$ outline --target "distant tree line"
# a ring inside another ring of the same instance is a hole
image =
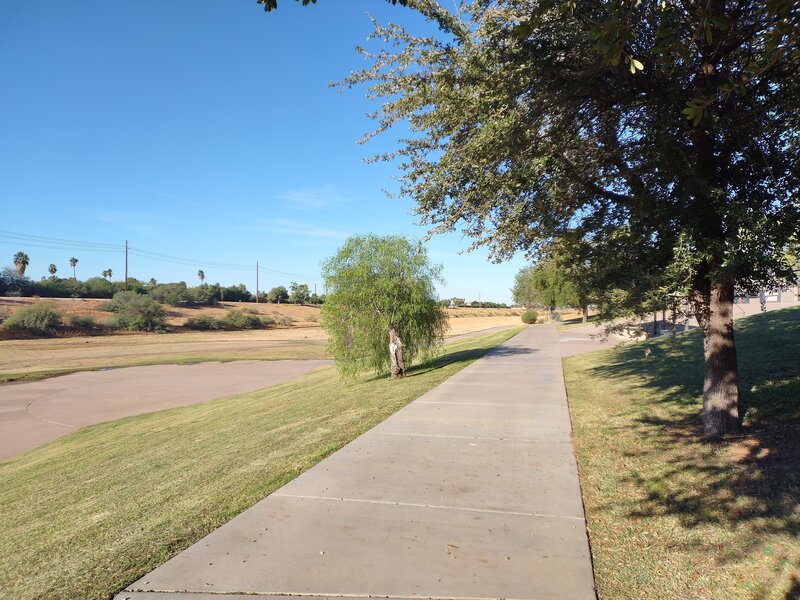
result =
[[[248,290],[245,284],[223,286],[218,283],[210,284],[205,283],[206,275],[202,269],[196,273],[201,285],[192,287],[182,281],[175,283],[158,283],[154,277],[146,283],[130,276],[126,281],[112,281],[113,272],[110,268],[102,271],[101,276],[78,280],[76,276],[77,258],[71,258],[68,263],[73,270],[73,277],[63,278],[57,276],[58,268],[54,263],[48,266],[49,277],[43,277],[37,281],[26,276],[26,269],[31,259],[25,252],[17,252],[13,257],[14,268],[7,267],[0,271],[0,296],[37,296],[47,298],[87,298],[110,299],[118,292],[127,290],[139,294],[147,294],[158,302],[175,306],[195,306],[212,305],[220,301],[237,302],[255,302],[255,295]],[[289,289],[281,285],[259,295],[259,302],[306,304],[322,304],[325,296],[310,292],[308,284],[292,282]]]
[[[439,301],[440,306],[447,307],[454,307],[459,308],[463,307],[484,308],[510,308],[506,303],[500,303],[488,301],[482,301],[474,300],[467,302],[464,298],[454,297],[447,299],[443,299]]]

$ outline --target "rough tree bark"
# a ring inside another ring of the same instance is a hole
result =
[[[391,378],[400,378],[404,376],[405,370],[403,359],[402,350],[403,345],[401,340],[393,323],[390,323],[388,327],[389,339],[389,349],[391,364],[390,372],[391,374]]]
[[[587,324],[588,320],[588,313],[589,307],[588,309],[588,304],[584,304],[582,307],[582,322]]]
[[[739,432],[738,397],[738,367],[733,325],[734,285],[732,281],[712,281],[708,294],[694,293],[694,307],[703,337],[705,371],[703,393],[703,415],[704,435],[709,438],[720,438],[727,434]]]

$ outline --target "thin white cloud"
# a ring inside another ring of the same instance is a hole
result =
[[[274,197],[284,202],[286,207],[297,210],[318,210],[331,206],[351,202],[336,185],[327,184],[319,187],[302,188],[290,190]]]
[[[243,228],[246,231],[271,233],[275,234],[316,239],[341,239],[346,238],[348,234],[339,230],[307,222],[288,219],[272,219],[257,221],[254,225]]]
[[[140,212],[112,210],[102,210],[98,211],[90,211],[86,213],[91,219],[107,224],[121,227],[131,232],[147,237],[155,237],[160,236],[163,232],[163,224],[161,219],[158,215]]]
[[[148,188],[141,186],[135,186],[140,190],[175,200],[182,203],[193,206],[204,208],[209,208],[204,204],[177,196],[156,190]]]

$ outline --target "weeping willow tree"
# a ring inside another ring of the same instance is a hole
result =
[[[389,371],[392,378],[403,377],[408,363],[431,352],[442,338],[447,328],[447,317],[436,298],[435,283],[442,282],[440,265],[431,265],[423,247],[403,237],[364,235],[349,238],[336,255],[324,263],[323,272],[327,293],[321,312],[320,324],[329,335],[328,350],[342,374],[351,375],[365,371],[380,373]]]

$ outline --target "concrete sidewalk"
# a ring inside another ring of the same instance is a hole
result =
[[[570,442],[571,429],[562,376],[558,337],[555,326],[531,327],[411,404],[120,593],[118,600],[215,600],[221,597],[246,600],[259,596],[431,598],[594,599],[595,591],[576,466]]]

